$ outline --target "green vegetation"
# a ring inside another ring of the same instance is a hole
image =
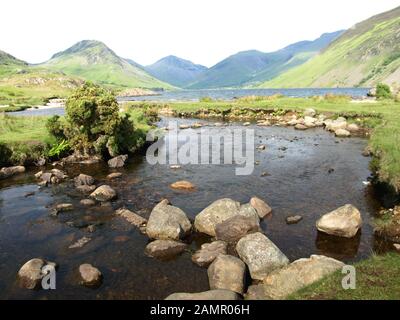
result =
[[[388,85],[381,83],[379,83],[376,87],[376,98],[379,99],[391,99],[392,97],[392,95],[390,87]]]
[[[399,31],[400,19],[400,7],[393,10],[371,18],[348,30],[319,55],[299,67],[292,69],[269,81],[263,83],[260,87],[270,88],[330,87],[372,86],[380,82],[390,83],[395,82],[400,82],[399,74],[400,62],[400,44],[396,37]]]
[[[302,300],[306,299],[321,300],[400,300],[400,280],[398,273],[400,262],[400,255],[395,253],[390,253],[383,256],[378,256],[374,255],[368,259],[360,262],[355,265],[356,271],[356,289],[344,290],[341,283],[344,275],[339,271],[305,288],[290,296],[289,299]]]

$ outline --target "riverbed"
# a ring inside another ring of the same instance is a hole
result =
[[[123,173],[122,178],[109,182],[105,177],[110,173],[116,171],[108,168],[105,164],[79,165],[64,168],[71,179],[81,173],[95,176],[98,185],[107,183],[118,192],[118,201],[88,208],[81,206],[78,202],[85,197],[76,191],[71,181],[58,185],[39,189],[33,174],[40,170],[32,167],[24,174],[0,182],[0,299],[162,299],[174,292],[196,292],[208,290],[207,270],[199,267],[191,262],[191,255],[202,243],[211,241],[207,236],[195,233],[186,240],[190,245],[188,251],[173,260],[161,261],[146,256],[143,251],[149,239],[126,221],[114,214],[116,209],[126,207],[148,219],[151,209],[164,197],[174,205],[182,209],[192,221],[196,215],[215,200],[228,197],[246,204],[252,196],[256,196],[266,201],[273,209],[272,215],[262,221],[261,226],[265,233],[291,261],[315,254],[322,254],[347,262],[354,262],[370,256],[373,251],[381,252],[389,248],[387,244],[374,237],[371,222],[379,207],[371,186],[365,183],[370,175],[368,167],[370,159],[361,154],[367,143],[367,139],[359,138],[339,139],[320,128],[301,131],[276,126],[260,127],[253,124],[245,128],[254,129],[256,133],[256,145],[265,144],[267,150],[255,151],[256,164],[252,174],[247,176],[235,176],[236,165],[182,165],[181,169],[172,170],[169,165],[151,165],[146,161],[145,152],[131,157],[128,164],[118,171]],[[339,239],[316,232],[315,222],[321,215],[348,203],[355,205],[362,213],[363,223],[361,232],[354,239]],[[19,288],[16,276],[19,269],[27,260],[38,257],[58,263],[57,280],[57,289],[33,291]],[[104,277],[103,283],[97,290],[80,286],[77,277],[79,265],[83,263],[90,263],[100,269]],[[179,180],[187,180],[196,185],[196,190],[191,192],[173,190],[168,185]],[[57,203],[73,203],[75,209],[55,217],[50,215],[51,207]],[[201,121],[206,129],[219,130],[244,128],[240,123],[228,123],[226,127],[215,128],[213,121]],[[157,125],[165,128],[172,119],[181,124],[189,124],[200,120],[163,118]],[[82,248],[68,249],[70,245],[84,236],[90,237],[91,241]],[[285,218],[292,215],[301,215],[304,219],[295,225],[286,225]],[[97,225],[94,233],[85,231],[87,225]],[[201,129],[193,129],[190,134],[197,135]]]

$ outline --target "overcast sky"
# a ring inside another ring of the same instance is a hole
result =
[[[254,49],[267,52],[276,50],[294,42],[315,39],[322,33],[345,29],[371,16],[394,8],[400,4],[398,0],[212,0],[25,0],[1,0],[0,37],[0,49],[31,63],[38,63],[49,59],[54,53],[65,49],[83,39],[101,40],[122,57],[130,58],[143,65],[150,64],[163,57],[172,54],[210,67],[225,57],[240,51]]]

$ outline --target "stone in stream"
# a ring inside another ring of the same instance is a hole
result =
[[[265,150],[266,148],[266,146],[264,145],[260,145],[259,147],[258,145],[256,149],[259,150]]]
[[[274,271],[264,278],[262,284],[256,285],[249,287],[248,291],[245,298],[249,300],[280,300],[284,299],[291,294],[313,283],[344,267],[344,263],[329,257],[317,255],[313,255],[309,258],[300,259],[281,269]]]
[[[264,201],[256,197],[252,197],[250,201],[250,205],[255,209],[259,217],[262,219],[266,216],[270,214],[272,211],[271,207]]]
[[[233,256],[227,255],[219,255],[209,267],[207,273],[208,273],[209,283],[210,289],[223,289],[233,291],[240,294],[243,294],[246,268],[245,264],[238,258]]]
[[[127,209],[123,208],[116,210],[115,214],[122,217],[128,221],[131,224],[140,229],[143,234],[146,230],[147,220],[139,215]]]
[[[73,205],[69,203],[62,203],[57,205],[52,209],[51,214],[56,216],[57,215],[62,212],[70,211],[74,209]]]
[[[338,137],[350,137],[351,133],[348,131],[344,129],[339,129],[335,130],[335,136]]]
[[[196,216],[194,225],[196,229],[200,232],[207,234],[211,236],[215,236],[215,227],[219,224],[236,215],[240,215],[254,218],[256,221],[258,218],[257,212],[249,205],[245,205],[241,206],[239,202],[233,200],[228,198],[220,199],[214,202],[203,210]]]
[[[107,174],[107,179],[111,180],[122,177],[123,174],[119,172],[115,172],[113,173],[112,173],[108,175]]]
[[[182,180],[183,181],[178,181],[170,185],[171,188],[179,190],[193,190],[195,189],[195,185],[188,181]]]
[[[81,185],[76,187],[77,191],[78,191],[84,194],[89,194],[93,192],[96,188],[96,186],[94,185]]]
[[[24,173],[26,169],[25,168],[24,166],[15,166],[11,167],[3,167],[0,171],[0,180],[8,178],[21,173]]]
[[[108,161],[108,166],[111,168],[120,168],[124,166],[127,159],[128,159],[128,155],[120,155],[118,156],[113,158]]]
[[[80,202],[81,205],[86,206],[92,206],[96,204],[96,202],[94,200],[90,199],[82,199]]]
[[[346,130],[350,132],[351,133],[357,133],[360,129],[358,125],[353,123],[349,124],[348,124],[346,128]]]
[[[172,240],[156,240],[151,242],[146,246],[145,251],[146,255],[155,258],[161,259],[165,259],[172,258],[180,254],[187,248],[187,244],[180,242]]]
[[[308,128],[308,127],[300,123],[297,124],[293,127],[297,130],[307,130]]]
[[[180,209],[169,204],[169,200],[163,200],[157,205],[153,209],[151,213],[147,224],[146,231],[148,236],[153,239],[168,240],[178,240],[183,238],[189,234],[191,230],[191,224],[185,213]]]
[[[286,223],[290,225],[292,224],[296,224],[302,220],[303,218],[303,217],[299,215],[294,215],[296,216],[290,216],[286,218]]]
[[[240,296],[235,292],[227,290],[223,290],[219,289],[220,290],[211,290],[203,292],[195,293],[174,293],[165,298],[165,300],[198,300],[205,301],[210,300],[208,301],[217,300],[240,300]]]
[[[190,127],[190,125],[184,124],[180,125],[179,124],[179,129],[183,129],[181,130],[185,129],[189,129]]]
[[[170,169],[179,169],[182,167],[179,165],[172,165],[171,164]]]
[[[42,280],[45,275],[43,268],[47,265],[54,267],[57,265],[52,262],[48,262],[42,259],[38,258],[34,258],[25,263],[20,269],[18,273],[18,276],[21,286],[28,289],[34,289],[38,288]]]
[[[362,225],[362,220],[360,211],[357,208],[350,204],[346,204],[346,205],[324,215],[316,222],[316,226],[319,231],[332,235],[342,237],[351,238],[355,236]]]
[[[325,128],[326,130],[334,132],[340,129],[346,129],[348,124],[345,118],[340,117],[335,120],[328,119],[324,121]]]
[[[80,174],[79,176],[75,177],[74,182],[75,182],[75,186],[90,186],[94,184],[95,180],[92,176],[84,174]]]
[[[193,262],[201,267],[208,267],[219,255],[226,254],[227,252],[227,243],[223,241],[215,241],[211,243],[206,243],[202,245],[200,250],[196,251],[192,257]]]
[[[316,113],[315,109],[309,108],[305,109],[303,112],[303,114],[306,118],[306,116],[310,117],[314,117],[316,114]]]
[[[100,285],[102,281],[102,275],[100,271],[96,268],[91,265],[91,264],[86,263],[79,266],[79,272],[81,279],[81,284],[87,286],[91,287]]]
[[[97,201],[104,202],[112,200],[116,198],[118,196],[117,195],[116,191],[109,186],[107,185],[103,185],[99,187],[89,196],[92,198],[96,199]]]
[[[250,234],[240,239],[236,246],[236,250],[239,256],[248,266],[252,279],[257,280],[263,280],[268,274],[277,269],[279,269],[289,264],[288,258],[280,251],[278,247],[263,234],[258,232],[256,233]]]
[[[230,243],[235,243],[247,234],[260,231],[260,227],[258,221],[253,218],[255,217],[248,217],[240,215],[236,215],[228,219],[223,222],[216,225],[215,230],[217,240],[221,240]]]
[[[85,237],[83,237],[81,238],[67,248],[71,249],[82,248],[84,245],[91,241],[91,238]]]

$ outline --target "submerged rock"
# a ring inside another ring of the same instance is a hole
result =
[[[131,224],[138,228],[144,233],[146,228],[147,222],[147,220],[139,215],[127,209],[123,208],[116,210],[115,214],[122,217],[128,221]]]
[[[306,130],[309,128],[305,125],[300,123],[297,124],[293,127],[297,130]]]
[[[113,158],[108,161],[108,166],[111,168],[120,168],[124,166],[127,159],[128,159],[128,155],[120,155],[118,156]]]
[[[26,169],[25,168],[24,166],[15,166],[11,167],[3,167],[0,171],[0,180],[8,178],[21,173],[24,173]]]
[[[182,180],[183,181],[178,181],[170,185],[171,188],[181,190],[193,190],[195,189],[195,185],[188,181]]]
[[[348,204],[324,215],[317,221],[316,226],[319,231],[332,235],[342,237],[351,238],[355,236],[362,225],[362,220],[360,211],[352,205]]]
[[[70,211],[74,209],[73,205],[69,203],[63,203],[55,206],[52,210],[52,215],[57,215],[62,212]]]
[[[215,241],[211,243],[206,243],[202,245],[200,250],[196,251],[194,255],[192,257],[192,261],[201,267],[206,267],[210,265],[219,255],[226,254],[227,252],[227,243],[223,241]]]
[[[279,248],[264,235],[258,232],[246,236],[239,240],[236,246],[236,250],[240,257],[248,266],[252,278],[256,280],[262,280],[270,273],[275,270],[286,266],[289,262],[288,258],[279,250]]]
[[[217,224],[215,228],[216,238],[218,240],[234,243],[236,242],[246,235],[250,233],[258,232],[260,229],[259,223],[252,217],[248,217],[240,215],[236,215],[228,219],[221,223]]]
[[[299,215],[294,215],[296,216],[290,216],[286,218],[286,223],[290,225],[291,224],[296,224],[302,220],[303,218],[303,217]]]
[[[89,194],[93,192],[96,188],[96,186],[94,185],[79,185],[81,186],[77,186],[76,189],[80,192],[84,194]]]
[[[96,202],[94,200],[90,199],[82,199],[80,202],[81,205],[86,206],[92,206],[96,204]]]
[[[107,179],[112,180],[112,179],[116,179],[122,177],[123,174],[119,172],[114,172],[116,173],[112,173],[108,175],[107,174]]]
[[[80,174],[79,176],[75,177],[74,182],[75,180],[75,184],[78,188],[78,186],[90,186],[94,184],[95,180],[92,176],[84,174]]]
[[[110,201],[116,198],[118,196],[117,195],[116,191],[109,186],[107,185],[103,185],[99,187],[90,195],[90,197],[95,199],[98,201],[103,202]]]
[[[168,296],[165,300],[211,300],[209,301],[216,300],[240,300],[240,296],[235,292],[227,290],[223,290],[219,289],[217,290],[211,290],[203,292],[195,293],[175,293]]]
[[[155,240],[147,245],[145,251],[146,255],[156,258],[163,259],[174,257],[180,254],[187,248],[187,244],[180,242],[172,240]]]
[[[250,201],[250,205],[255,209],[258,215],[261,219],[270,214],[272,211],[271,207],[264,201],[256,197],[252,197]]]
[[[243,295],[245,276],[246,265],[240,259],[233,256],[227,255],[219,255],[210,266],[208,270],[209,283],[210,289],[223,289],[233,291]]]
[[[34,289],[38,288],[42,280],[45,275],[43,272],[43,268],[47,265],[51,265],[51,266],[55,267],[55,263],[46,261],[42,259],[38,258],[34,258],[25,263],[21,268],[18,273],[19,280],[22,287],[29,289]]]
[[[168,240],[178,240],[183,238],[189,234],[191,230],[191,224],[185,213],[180,209],[169,204],[169,200],[164,200],[155,206],[150,215],[147,226],[146,231],[148,236],[153,239]]]
[[[79,266],[79,273],[82,281],[81,282],[82,285],[89,286],[89,287],[96,286],[100,285],[102,281],[102,275],[100,271],[96,268],[91,265],[91,264],[86,263]]]
[[[91,241],[91,238],[86,237],[82,237],[82,238],[78,240],[67,248],[71,249],[82,248],[84,245]]]

